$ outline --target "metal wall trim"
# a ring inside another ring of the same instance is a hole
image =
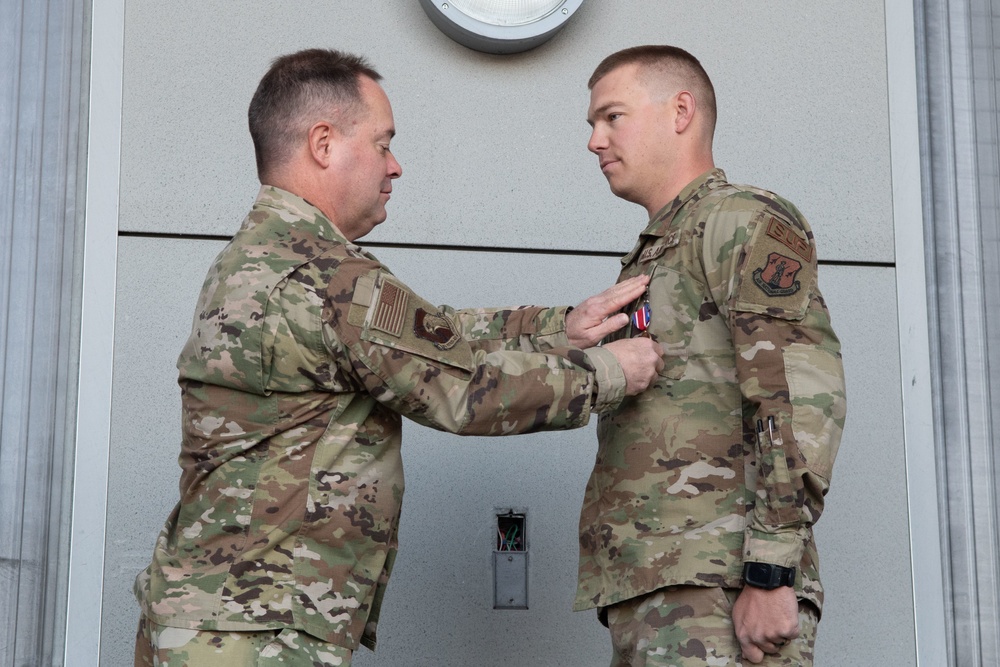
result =
[[[81,327],[80,383],[75,451],[68,607],[64,661],[66,667],[99,665],[100,653],[110,438],[119,195],[124,36],[124,0],[93,0],[87,176]]]
[[[924,240],[921,232],[923,223],[919,136],[914,7],[910,0],[886,0],[886,50],[895,254],[902,394],[915,636],[917,663],[919,667],[939,667],[947,664],[942,562],[933,421]]]

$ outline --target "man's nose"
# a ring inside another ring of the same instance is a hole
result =
[[[607,144],[605,135],[599,128],[595,127],[592,132],[588,144],[588,150],[595,153],[605,148]]]

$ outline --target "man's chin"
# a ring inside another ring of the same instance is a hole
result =
[[[369,221],[369,225],[366,234],[369,233],[384,222],[386,221],[387,217],[387,213],[383,210],[381,214],[377,215]]]
[[[613,194],[618,197],[629,201],[633,201],[630,198],[630,191],[625,187],[621,184],[616,185],[614,182],[609,179],[609,186]]]

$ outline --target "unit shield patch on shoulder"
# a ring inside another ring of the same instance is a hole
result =
[[[772,316],[787,319],[798,319],[804,316],[809,305],[816,278],[815,251],[806,230],[799,230],[787,222],[773,216],[765,216],[753,231],[745,259],[742,264],[739,285],[733,309],[738,311],[766,313]]]
[[[799,291],[801,284],[796,280],[796,276],[802,265],[798,261],[777,253],[769,253],[766,266],[753,270],[753,279],[757,286],[769,296],[789,296]]]
[[[765,238],[759,244],[760,249],[767,251],[766,260],[761,267],[761,258],[756,260],[752,275],[753,282],[769,297],[784,297],[793,295],[801,289],[801,284],[797,277],[799,272],[803,267],[803,262],[808,263],[813,259],[813,249],[807,240],[786,224],[773,217],[767,221]],[[784,248],[774,248],[774,242],[780,244]]]
[[[414,333],[417,337],[432,342],[439,350],[446,350],[455,346],[460,338],[456,325],[448,316],[442,313],[431,313],[419,307],[415,312],[414,327]]]

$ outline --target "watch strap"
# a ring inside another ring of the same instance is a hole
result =
[[[783,586],[794,587],[796,572],[794,567],[789,568],[768,563],[744,562],[743,578],[746,585],[767,590],[771,590]]]

